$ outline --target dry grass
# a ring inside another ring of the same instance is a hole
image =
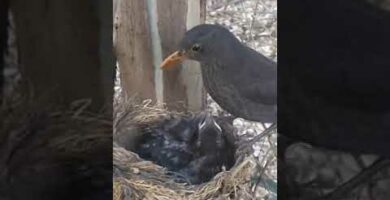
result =
[[[132,199],[189,199],[200,200],[216,198],[233,199],[238,196],[240,192],[245,192],[250,193],[246,187],[248,182],[255,167],[255,165],[251,158],[248,158],[234,166],[231,170],[219,173],[210,181],[205,184],[197,186],[191,186],[173,182],[165,169],[148,161],[143,160],[136,155],[136,154],[121,147],[114,147],[114,200],[120,200],[125,199],[126,196]]]

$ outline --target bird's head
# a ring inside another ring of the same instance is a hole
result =
[[[179,64],[186,59],[195,60],[201,62],[206,62],[210,59],[216,58],[216,55],[223,53],[221,51],[229,48],[229,44],[233,44],[238,41],[233,34],[223,27],[218,25],[203,24],[197,26],[186,32],[185,36],[181,41],[178,50],[173,53],[166,58],[161,65],[161,68],[165,69]]]
[[[214,119],[211,115],[207,114],[205,114],[203,119],[198,125],[198,131],[199,133],[196,146],[197,145],[203,152],[212,152],[216,150],[217,149],[222,148],[225,144],[223,136],[223,131],[221,127]]]

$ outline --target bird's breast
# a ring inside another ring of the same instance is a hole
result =
[[[216,64],[202,64],[202,76],[204,84],[205,87],[208,93],[214,98],[219,98],[215,96],[221,96],[221,94],[227,90],[232,90],[231,85],[232,84],[229,80],[229,77],[225,75],[224,71],[218,67],[214,65]]]
[[[239,92],[235,86],[233,77],[225,72],[221,67],[215,66],[208,64],[202,64],[202,75],[204,86],[206,90],[213,99],[215,101],[225,110],[229,112],[234,115],[238,115],[238,113],[246,112],[243,105],[245,104]]]

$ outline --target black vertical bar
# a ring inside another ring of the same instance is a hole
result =
[[[4,84],[4,76],[5,60],[4,58],[7,47],[8,31],[7,32],[8,22],[8,15],[9,1],[7,0],[0,0],[0,104],[1,104],[3,96]]]
[[[386,157],[390,157],[390,103],[390,50],[390,12],[379,5],[365,0],[292,0],[286,1],[280,0],[278,4],[278,130],[280,134],[296,141],[302,141],[318,147],[358,154],[364,153],[375,154]],[[290,188],[279,186],[278,196],[284,199],[292,198]],[[279,162],[278,174],[280,178],[286,175],[283,165]],[[286,146],[280,145],[278,149],[279,157],[282,161]],[[280,139],[277,144],[287,144]]]

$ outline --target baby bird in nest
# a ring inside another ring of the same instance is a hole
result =
[[[138,146],[136,152],[143,158],[165,167],[174,174],[177,182],[186,182],[192,184],[199,184],[208,181],[220,171],[231,168],[234,163],[235,146],[234,143],[233,128],[229,122],[225,119],[215,119],[211,116],[207,114],[200,114],[195,116],[169,119],[150,127],[144,129],[145,133]]]

